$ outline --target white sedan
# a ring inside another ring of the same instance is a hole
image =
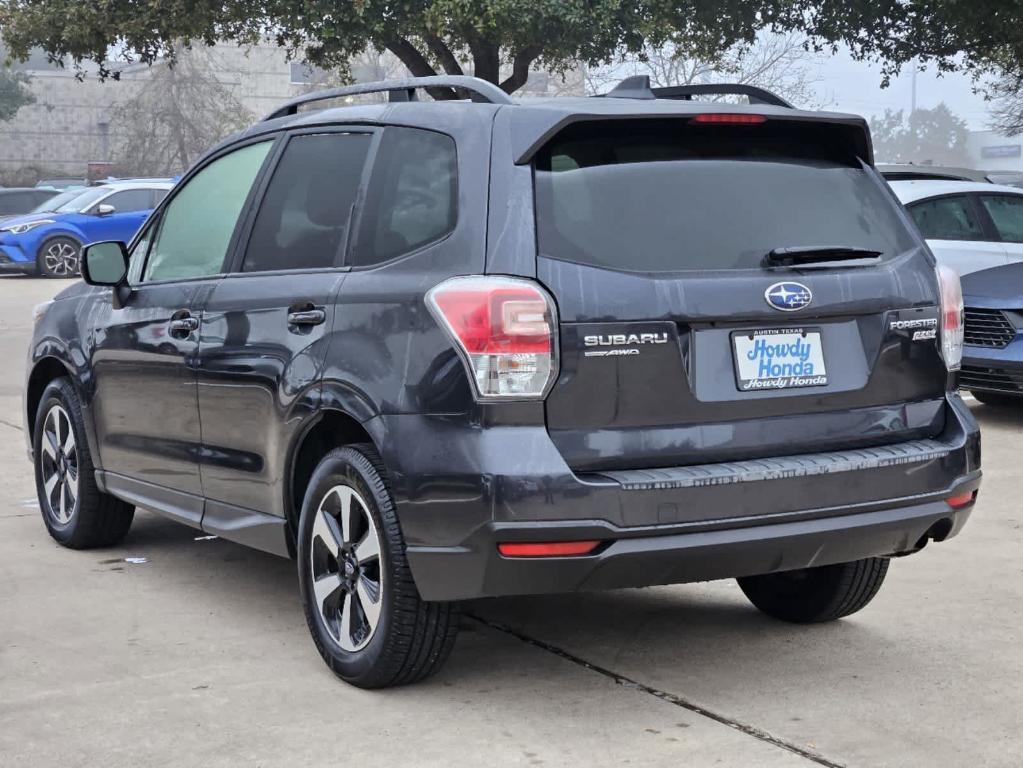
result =
[[[939,262],[955,269],[962,275],[985,269],[1023,261],[1023,189],[984,183],[927,180],[923,181],[891,181],[890,186],[913,217]]]

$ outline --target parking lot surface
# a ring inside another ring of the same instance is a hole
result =
[[[985,481],[973,518],[960,536],[893,564],[878,598],[860,614],[828,626],[794,627],[770,620],[749,605],[733,581],[565,596],[479,601],[468,605],[453,657],[439,675],[420,685],[380,692],[359,691],[336,681],[317,655],[302,618],[293,563],[216,539],[141,510],[124,545],[106,550],[66,551],[50,540],[41,522],[21,429],[21,392],[32,307],[68,283],[10,276],[0,279],[0,599],[0,766],[308,765],[433,765],[1014,766],[1023,762],[1023,513],[1022,410],[1002,411],[970,402],[983,427]]]

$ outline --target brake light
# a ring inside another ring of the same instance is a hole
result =
[[[964,335],[964,305],[960,279],[955,270],[943,265],[938,265],[937,272],[941,297],[941,339],[942,353],[948,371],[956,371],[960,369],[963,351]]]
[[[591,554],[602,542],[593,540],[594,541],[575,541],[536,543],[531,542],[511,543],[499,543],[498,548],[500,554],[506,557],[544,557],[577,556]]]
[[[767,122],[767,117],[763,115],[753,114],[706,113],[697,115],[689,120],[690,124],[707,124],[746,125],[761,124]]]
[[[553,300],[533,281],[503,277],[476,276],[451,278],[432,289],[427,295],[427,306],[452,338],[473,383],[476,396],[481,400],[512,399],[538,399],[544,397],[557,374],[557,318]]]

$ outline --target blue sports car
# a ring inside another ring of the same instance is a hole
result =
[[[108,240],[130,241],[148,215],[173,186],[171,181],[126,181],[67,191],[47,201],[32,213],[5,220],[0,225],[0,272],[16,272],[38,274],[48,277],[72,277],[79,274],[79,259],[82,246],[92,242]]]
[[[994,405],[1023,405],[1023,262],[967,274],[962,280],[965,310],[965,342],[962,365],[961,387],[969,391],[981,402]]]

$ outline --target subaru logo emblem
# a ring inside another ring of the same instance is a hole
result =
[[[803,309],[811,304],[813,296],[811,290],[803,284],[792,282],[782,282],[771,285],[765,292],[765,298],[768,304],[779,311],[795,311]]]

